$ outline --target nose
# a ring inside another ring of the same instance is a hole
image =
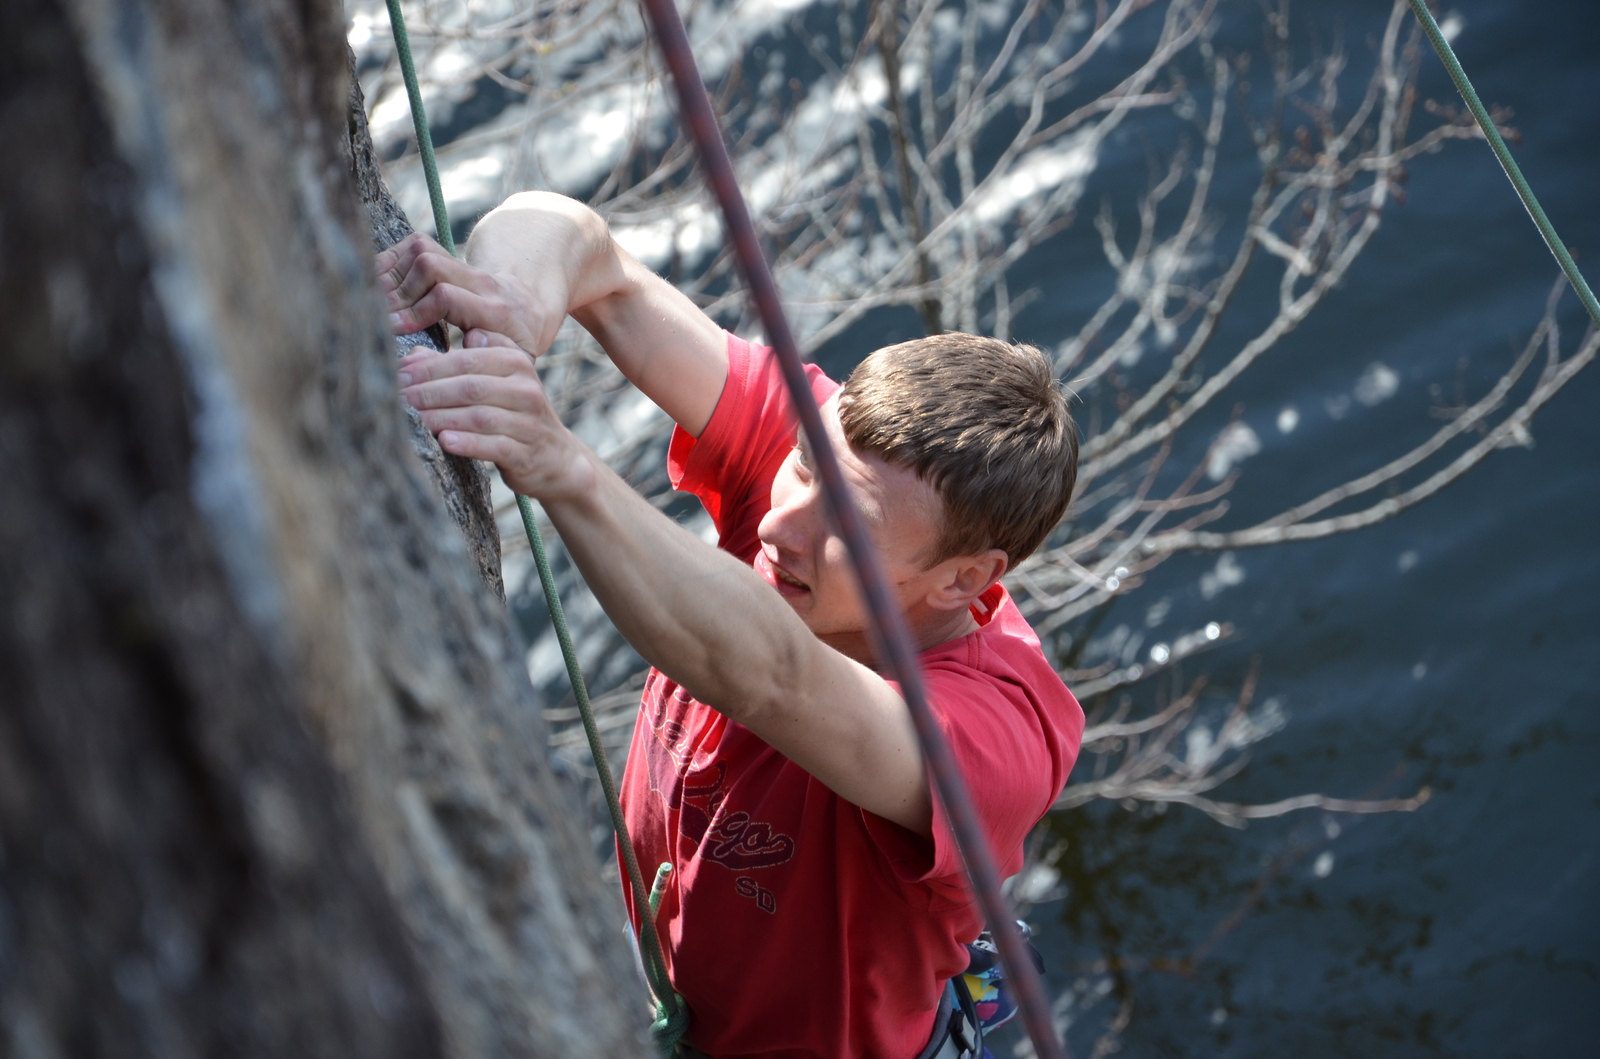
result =
[[[808,541],[813,538],[820,513],[818,491],[796,483],[783,483],[781,474],[772,491],[772,506],[759,522],[757,532],[762,543],[776,549],[782,557],[797,557],[805,554]]]

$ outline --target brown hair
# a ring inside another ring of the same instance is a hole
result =
[[[852,447],[914,472],[934,487],[945,503],[946,521],[930,563],[1000,547],[1012,569],[1038,547],[1064,514],[1075,485],[1078,453],[1076,430],[1049,360],[1036,348],[963,333],[945,333],[898,344],[875,351],[856,368],[840,393],[839,413],[845,437]]]

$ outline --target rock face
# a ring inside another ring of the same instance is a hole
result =
[[[505,597],[501,568],[500,539],[493,512],[488,468],[479,463],[444,453],[412,408],[402,406],[408,418],[413,448],[427,467],[451,518],[460,528],[482,579],[502,601]],[[384,183],[368,129],[364,97],[356,73],[354,51],[347,51],[347,74],[349,89],[346,130],[340,141],[360,199],[366,210],[372,244],[380,251],[412,234],[413,226]],[[425,332],[396,338],[396,353],[401,356],[417,346],[443,351],[449,348],[444,326],[436,325]]]
[[[0,6],[0,34],[14,53],[0,72],[0,136],[13,152],[0,177],[0,658],[0,1050],[10,1055],[642,1056],[644,999],[622,931],[620,901],[600,882],[570,791],[548,765],[545,732],[501,601],[492,521],[482,469],[443,457],[401,407],[371,267],[369,227],[391,238],[404,218],[362,211],[350,167],[375,177],[351,117],[340,9],[324,0],[15,0]]]

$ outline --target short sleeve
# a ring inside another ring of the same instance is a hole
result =
[[[935,659],[924,658],[924,676],[932,709],[959,766],[1000,875],[1009,876],[1022,868],[1022,846],[1031,827],[1050,809],[1075,761],[1082,728],[1082,712],[1033,645],[1014,636],[1007,641],[1007,658],[980,658],[986,652],[975,643]],[[894,878],[911,898],[934,910],[970,902],[961,856],[944,805],[935,797],[931,839],[862,810],[865,827]]]
[[[755,524],[765,512],[775,472],[793,445],[798,422],[776,356],[770,348],[754,345],[729,333],[727,381],[712,416],[697,439],[676,426],[668,448],[668,474],[674,487],[697,495],[718,529],[721,546],[745,559],[753,551]],[[813,365],[805,366],[815,400],[823,403],[840,387]]]

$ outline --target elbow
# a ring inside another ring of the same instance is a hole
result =
[[[759,734],[777,730],[791,724],[804,709],[805,697],[817,682],[808,677],[812,652],[818,644],[800,638],[784,639],[771,644],[765,665],[748,667],[736,675],[739,680],[722,691],[729,708],[718,710]]]

